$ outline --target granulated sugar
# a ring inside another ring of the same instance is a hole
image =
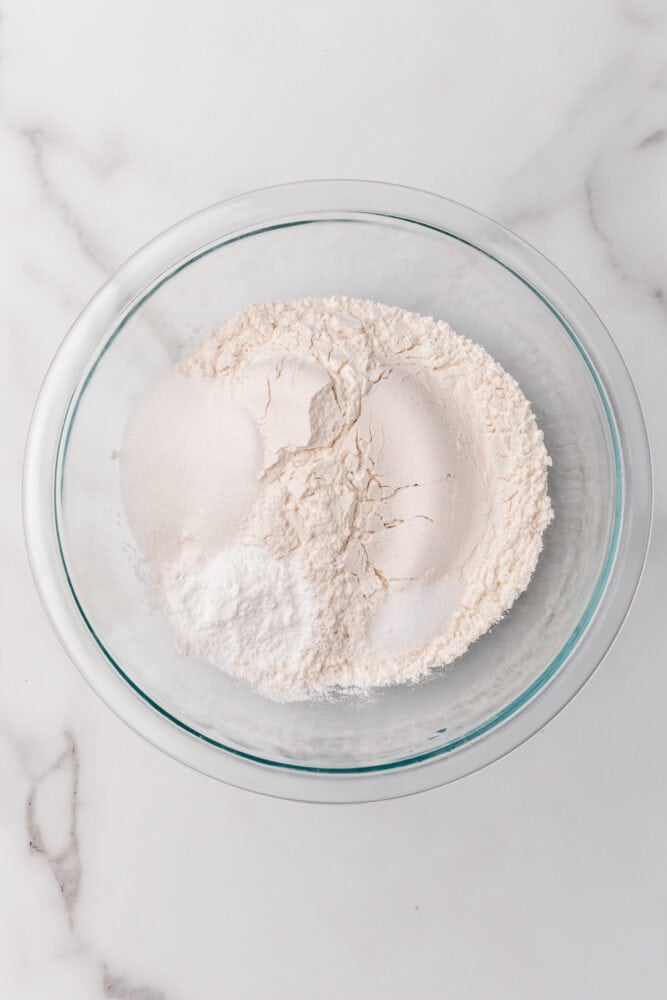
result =
[[[454,333],[445,323],[373,302],[334,297],[250,306],[210,335],[146,397],[132,418],[121,453],[127,518],[152,567],[155,589],[181,649],[247,681],[268,697],[288,701],[325,694],[337,688],[364,689],[413,680],[457,657],[505,613],[529,582],[542,547],[542,533],[553,515],[547,492],[548,455],[530,406],[515,381],[480,347]]]

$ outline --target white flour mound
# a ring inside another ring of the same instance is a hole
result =
[[[414,680],[436,667],[451,662],[503,615],[530,582],[552,512],[547,492],[548,455],[531,409],[516,382],[482,348],[454,333],[445,323],[377,303],[344,298],[253,305],[225,322],[151,392],[132,417],[123,446],[122,473],[127,517],[152,566],[159,598],[182,649],[253,684],[261,693],[278,700],[297,700],[325,694],[336,688],[362,689]]]

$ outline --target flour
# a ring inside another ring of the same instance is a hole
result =
[[[206,338],[141,404],[128,427],[121,457],[127,517],[153,568],[155,588],[182,650],[240,677],[271,698],[291,701],[325,694],[336,688],[367,689],[412,680],[457,658],[507,610],[529,583],[542,547],[542,533],[553,515],[547,492],[548,455],[530,406],[515,381],[480,347],[454,333],[445,323],[372,302],[334,297],[250,306]]]

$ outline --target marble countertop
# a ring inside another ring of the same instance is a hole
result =
[[[233,2],[41,3],[6,0],[0,7],[0,322],[2,667],[0,686],[0,996],[9,1000],[218,1000],[325,1000],[440,996],[481,1000],[662,999],[667,971],[666,797],[663,768],[667,753],[664,591],[667,586],[667,445],[664,392],[667,363],[667,8],[662,0],[587,0],[483,2]],[[409,799],[357,807],[318,807],[266,799],[221,785],[188,770],[140,740],[97,700],[64,655],[39,605],[26,562],[21,530],[20,473],[27,423],[45,368],[72,320],[103,280],[137,247],[174,221],[209,203],[257,186],[317,176],[371,177],[428,188],[475,207],[518,231],[560,266],[598,309],[625,356],[647,417],[655,467],[656,505],[652,545],[639,595],[619,639],[590,684],[557,721],[509,757],[460,783]]]

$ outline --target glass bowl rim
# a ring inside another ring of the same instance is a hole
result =
[[[153,744],[206,774],[267,794],[316,801],[363,801],[404,795],[454,780],[494,761],[525,741],[559,712],[590,677],[619,631],[638,585],[648,545],[652,504],[651,461],[641,408],[627,370],[607,330],[583,296],[555,266],[519,237],[477,212],[445,198],[416,189],[370,181],[328,180],[299,182],[250,192],[208,207],[168,229],[135,253],[96,293],[70,329],[45,378],[31,422],[24,468],[24,526],[30,563],[42,602],[64,647],[88,683],[114,712]],[[414,224],[458,240],[491,258],[527,286],[556,317],[583,357],[603,405],[613,445],[616,476],[615,515],[607,555],[594,592],[570,638],[537,678],[505,708],[463,737],[422,754],[383,764],[344,768],[317,767],[267,760],[221,743],[193,729],[161,707],[124,672],[89,623],[69,575],[59,532],[59,488],[69,434],[79,401],[99,361],[131,314],[174,274],[226,243],[266,230],[343,216],[345,221],[373,217]]]

